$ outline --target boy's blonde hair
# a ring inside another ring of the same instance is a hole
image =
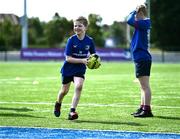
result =
[[[88,21],[85,17],[81,16],[80,16],[76,19],[74,20],[77,21],[84,25],[86,28],[88,25]]]
[[[140,5],[137,7],[137,11],[139,14],[140,10],[146,17],[147,15],[147,9],[145,5]]]

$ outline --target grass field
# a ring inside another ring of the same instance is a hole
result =
[[[93,129],[104,130],[136,131],[155,132],[163,132],[180,133],[180,64],[165,64],[153,63],[152,68],[151,80],[152,96],[152,106],[154,117],[141,119],[132,117],[130,113],[135,111],[139,104],[140,96],[138,84],[134,82],[134,68],[132,63],[102,63],[101,69],[95,70],[87,70],[86,79],[83,90],[81,99],[77,109],[79,115],[79,119],[75,121],[68,121],[67,117],[69,110],[73,93],[73,84],[72,84],[70,91],[63,101],[62,110],[62,114],[60,118],[53,117],[53,108],[61,82],[59,71],[62,63],[58,62],[9,62],[5,63],[1,62],[0,65],[0,126],[46,127],[53,128]]]

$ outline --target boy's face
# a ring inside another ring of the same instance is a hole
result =
[[[137,18],[135,19],[141,19],[142,17],[142,16],[141,12],[137,12],[135,17]]]
[[[86,28],[83,24],[78,21],[75,21],[74,24],[74,32],[78,35],[85,34],[86,30]]]
[[[145,8],[144,5],[140,5],[136,7],[136,19],[144,19],[145,17],[144,13],[143,12],[143,8]]]

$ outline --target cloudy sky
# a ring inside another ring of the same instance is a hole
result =
[[[102,23],[105,24],[112,24],[114,20],[115,21],[123,21],[126,16],[139,4],[143,4],[146,0],[26,0],[27,2],[27,13],[28,17],[38,17],[42,21],[47,21],[51,20],[56,11],[57,12],[58,12],[61,17],[65,17],[69,20],[73,19],[81,15],[87,17],[91,13],[100,15],[103,19]],[[23,14],[23,6],[24,0],[0,0],[0,13],[12,13],[22,17]]]

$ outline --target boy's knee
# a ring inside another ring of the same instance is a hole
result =
[[[147,85],[143,85],[140,87],[144,90],[148,90],[149,88],[149,86]]]
[[[76,87],[76,89],[81,91],[82,89],[82,85],[81,84],[77,84]]]

